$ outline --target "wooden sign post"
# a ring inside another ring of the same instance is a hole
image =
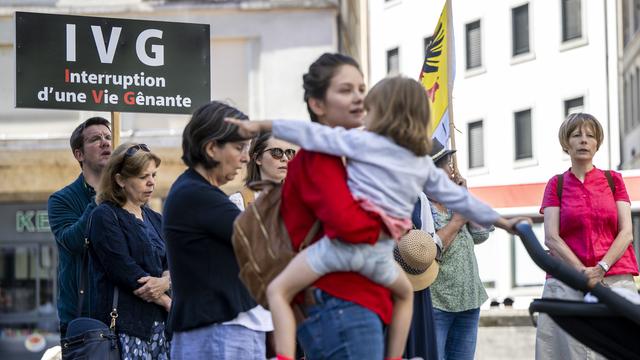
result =
[[[121,122],[121,116],[120,112],[111,112],[112,134],[112,148],[114,149],[120,144]]]

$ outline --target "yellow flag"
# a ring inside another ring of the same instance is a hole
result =
[[[453,82],[453,78],[449,80],[450,72],[450,62],[453,58],[453,44],[448,43],[449,22],[447,1],[444,6],[435,30],[433,34],[432,40],[428,47],[420,76],[420,80],[427,92],[432,106],[432,120],[431,133],[433,137],[439,140],[442,144],[446,144],[449,137],[448,108],[450,103],[449,94],[449,87]],[[451,44],[451,53],[449,52]]]

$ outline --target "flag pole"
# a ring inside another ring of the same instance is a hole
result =
[[[455,52],[455,48],[451,51],[451,47],[455,47],[453,35],[453,21],[451,0],[446,0],[445,4],[447,13],[447,27],[446,31],[447,41],[447,62],[454,60],[453,64],[449,63],[447,67],[447,78],[448,84],[447,89],[448,93],[447,95],[449,100],[448,103],[449,105],[447,110],[449,119],[449,135],[451,146],[451,150],[456,150],[455,130],[452,93],[454,80],[453,72],[455,68],[455,59],[448,55]],[[453,152],[452,159],[454,173],[457,178],[460,175],[457,162],[457,154]]]

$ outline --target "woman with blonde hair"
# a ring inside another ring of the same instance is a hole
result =
[[[102,174],[97,201],[98,205],[91,215],[89,234],[92,275],[91,299],[91,316],[108,324],[111,320],[112,299],[117,299],[115,329],[118,336],[122,359],[168,359],[170,345],[165,334],[165,324],[172,300],[168,295],[170,284],[165,244],[161,229],[161,216],[146,205],[155,190],[155,177],[161,161],[145,144],[126,143],[119,146],[114,152]]]
[[[571,167],[562,174],[554,176],[547,183],[540,211],[544,216],[545,242],[552,256],[558,257],[569,265],[584,273],[593,285],[600,282],[612,287],[622,288],[637,292],[632,275],[638,275],[638,268],[632,245],[632,228],[630,202],[621,174],[614,171],[603,171],[594,166],[593,159],[604,139],[603,127],[594,116],[584,113],[575,113],[569,115],[560,127],[558,135],[563,151],[571,157]],[[547,314],[540,314],[536,336],[536,359],[590,359],[600,356],[572,338],[556,325]],[[547,275],[542,298],[560,298],[566,300],[583,300],[584,294]]]

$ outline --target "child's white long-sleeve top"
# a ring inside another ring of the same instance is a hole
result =
[[[304,149],[347,158],[348,185],[354,197],[367,199],[379,207],[389,215],[398,218],[410,218],[414,206],[421,191],[466,218],[485,226],[495,223],[500,216],[492,208],[475,198],[464,188],[451,181],[445,172],[435,166],[430,156],[417,156],[412,152],[398,145],[390,139],[372,132],[355,129],[347,130],[341,127],[334,128],[306,121],[275,120],[273,124],[273,136],[299,145]]]

